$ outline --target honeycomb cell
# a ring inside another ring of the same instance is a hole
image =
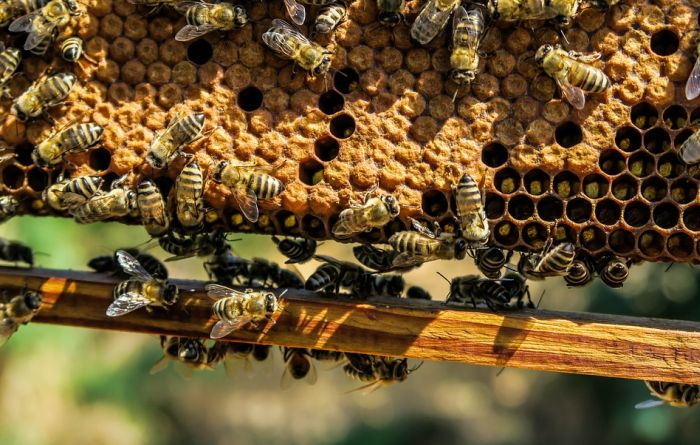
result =
[[[33,165],[33,161],[31,157],[31,154],[34,148],[34,146],[28,142],[24,142],[17,145],[14,149],[15,157],[15,161],[22,165],[26,166]]]
[[[534,213],[534,203],[527,195],[521,194],[522,195],[517,195],[511,198],[508,203],[508,213],[514,218],[518,220],[526,220],[532,217]]]
[[[686,228],[689,230],[696,232],[700,231],[700,205],[695,205],[685,209],[683,212],[683,222]]]
[[[650,175],[654,172],[655,165],[655,161],[653,157],[649,154],[645,152],[641,151],[632,155],[628,160],[628,169],[633,175],[641,178],[646,177]]]
[[[497,190],[505,194],[510,194],[514,192],[519,189],[521,179],[517,171],[511,168],[504,168],[497,172],[494,178],[494,184]]]
[[[3,184],[11,190],[16,190],[22,187],[24,180],[24,172],[20,168],[15,165],[10,164],[6,166],[2,171],[2,178]]]
[[[580,126],[573,122],[565,122],[556,127],[555,133],[555,139],[558,144],[565,148],[569,148],[574,146],[582,141],[583,137],[582,131]]]
[[[318,158],[322,161],[330,161],[334,159],[338,156],[339,152],[340,146],[339,142],[331,136],[325,136],[315,141],[314,145],[315,153]]]
[[[656,257],[660,255],[663,251],[664,247],[664,240],[662,235],[657,232],[653,230],[649,230],[642,233],[639,238],[638,245],[639,250],[645,255],[649,257]]]
[[[317,184],[323,180],[323,175],[324,169],[323,165],[314,159],[310,158],[300,163],[299,170],[299,178],[302,183],[312,186]]]
[[[546,227],[542,224],[533,222],[525,225],[522,230],[522,239],[525,244],[532,249],[538,250],[542,249],[549,238],[550,234]]]
[[[48,174],[43,169],[36,167],[29,169],[26,174],[27,178],[27,184],[29,188],[36,192],[42,192],[46,188],[48,184],[49,178]]]
[[[323,239],[326,235],[326,230],[322,220],[319,218],[310,214],[306,214],[302,219],[301,226],[303,233],[312,238],[317,239]]]
[[[341,93],[345,94],[349,94],[356,90],[359,86],[360,78],[359,74],[354,68],[347,67],[336,72],[334,76],[334,85],[335,89]]]
[[[660,204],[653,209],[653,220],[656,225],[662,228],[669,229],[674,227],[678,224],[680,215],[679,209],[672,203],[665,202]]]
[[[502,245],[506,246],[510,246],[515,245],[518,241],[519,236],[517,228],[515,225],[508,221],[502,221],[495,225],[493,233],[494,240]]]
[[[332,115],[342,110],[344,106],[345,102],[343,96],[334,90],[329,90],[319,96],[319,100],[318,105],[319,109],[326,115]]]
[[[654,202],[660,201],[665,197],[667,192],[666,185],[665,181],[661,178],[656,176],[653,176],[643,181],[641,188],[641,193],[643,197],[649,201]]]
[[[664,129],[660,128],[654,128],[645,133],[644,138],[644,146],[646,149],[648,151],[655,154],[661,153],[667,151],[671,146],[671,140],[670,136]]]
[[[294,214],[286,210],[281,210],[276,212],[273,217],[275,221],[279,231],[283,234],[290,235],[295,235],[299,233],[299,224],[298,220]]]
[[[587,175],[583,180],[583,193],[588,197],[592,199],[597,199],[602,197],[608,192],[609,184],[606,178],[598,173]]]
[[[676,177],[682,174],[686,171],[686,167],[675,152],[670,152],[658,158],[657,165],[657,171],[662,177],[671,179]]]
[[[645,130],[655,125],[658,119],[658,111],[654,106],[646,102],[642,102],[632,106],[630,117],[632,123],[639,129]]]
[[[553,222],[558,220],[563,217],[564,207],[563,201],[553,196],[547,196],[540,200],[537,204],[537,212],[540,218],[545,221]]]
[[[623,217],[625,222],[632,227],[642,227],[650,222],[651,212],[650,208],[642,202],[638,201],[633,201],[625,206]]]
[[[601,153],[599,160],[599,165],[602,171],[607,174],[611,176],[617,175],[622,172],[625,168],[625,160],[621,153],[614,149],[608,149]]]
[[[641,147],[642,137],[639,131],[633,127],[629,126],[625,126],[619,128],[616,133],[615,142],[616,146],[620,149],[626,152],[631,152],[636,150]]]
[[[98,148],[90,151],[89,159],[89,163],[90,167],[96,171],[103,171],[109,169],[111,162],[111,152],[104,148]]]
[[[684,233],[675,233],[668,238],[667,245],[667,249],[669,253],[675,257],[680,259],[684,259],[688,257],[692,254],[693,250],[693,239],[688,235]]]
[[[609,199],[605,199],[595,204],[595,213],[597,220],[601,223],[605,225],[614,225],[619,221],[622,211],[619,204],[613,200]]]
[[[505,212],[505,202],[504,198],[497,194],[489,192],[485,197],[485,209],[486,215],[488,219],[495,219],[499,218],[503,216]]]
[[[633,198],[637,194],[638,190],[638,184],[636,179],[629,175],[623,175],[620,177],[615,179],[612,184],[612,193],[617,199],[622,200],[628,200]]]
[[[670,190],[670,196],[676,203],[685,204],[695,201],[698,195],[698,188],[696,182],[686,178],[675,180],[671,185]]]
[[[556,194],[563,198],[568,198],[579,193],[581,185],[581,183],[578,177],[572,173],[567,171],[559,172],[554,178],[553,183],[553,189]]]
[[[624,230],[620,229],[612,232],[609,237],[609,245],[612,250],[616,253],[621,255],[625,255],[630,253],[634,249],[635,245],[635,240],[634,236],[631,232]]]
[[[676,33],[669,29],[663,29],[656,32],[651,36],[650,47],[655,54],[662,56],[668,56],[676,52],[679,47],[679,39]]]
[[[261,90],[254,86],[248,86],[240,91],[238,94],[237,101],[238,106],[244,111],[249,112],[253,112],[261,107],[264,99],[264,96]]]
[[[532,195],[540,195],[548,191],[550,186],[550,176],[543,171],[539,169],[533,169],[527,173],[524,177],[524,181],[525,189]]]
[[[448,209],[448,201],[444,194],[438,190],[430,190],[423,193],[422,198],[422,209],[427,214],[434,217],[441,217]]]
[[[605,247],[606,243],[606,238],[605,234],[602,229],[595,226],[589,226],[582,229],[579,236],[579,242],[583,247],[591,252],[597,251]]]
[[[332,135],[339,139],[345,139],[350,137],[354,133],[356,126],[354,118],[351,115],[343,113],[345,114],[340,114],[331,119],[330,124],[330,131]]]
[[[567,218],[573,222],[578,223],[583,223],[587,221],[591,218],[592,212],[592,207],[591,203],[587,200],[582,198],[575,198],[567,203],[566,210]]]
[[[688,120],[688,116],[687,112],[685,108],[679,105],[673,105],[664,110],[663,116],[663,120],[666,127],[672,130],[677,130],[682,128],[686,126]]]
[[[566,242],[576,243],[576,230],[572,227],[568,225],[564,224],[555,224],[553,233],[552,237],[557,244]]]
[[[187,59],[191,62],[197,65],[202,65],[208,62],[212,58],[213,54],[213,50],[212,46],[210,42],[204,39],[198,39],[189,44],[187,48]]]
[[[495,168],[499,167],[504,164],[508,161],[508,151],[506,147],[501,144],[497,142],[492,142],[484,147],[481,152],[482,162],[486,165],[490,167]]]

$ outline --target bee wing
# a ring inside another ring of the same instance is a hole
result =
[[[137,278],[143,281],[149,281],[153,279],[152,277],[135,258],[125,251],[123,250],[117,250],[116,255],[117,259],[124,272]]]
[[[118,298],[107,308],[106,315],[110,317],[115,317],[124,315],[147,305],[149,301],[147,298],[139,294],[133,292],[129,292],[118,296]]]
[[[453,31],[455,30],[460,21],[462,21],[467,16],[467,12],[465,8],[461,5],[455,10],[452,22]]]
[[[399,254],[393,259],[392,264],[395,268],[415,266],[423,263],[432,260],[433,258],[429,256],[423,256],[413,255],[409,253],[405,252]]]
[[[332,233],[339,238],[347,238],[353,235],[354,233],[347,225],[344,221],[341,220],[336,223],[332,229]]]
[[[235,319],[231,321],[227,321],[221,320],[216,323],[212,329],[210,334],[210,338],[214,339],[218,339],[224,337],[233,331],[240,328],[252,320],[252,317],[245,315]]]
[[[300,44],[308,44],[309,40],[302,34],[286,22],[279,19],[274,19],[272,22],[272,26],[284,29],[288,38],[284,38],[280,33],[274,33],[266,32],[262,35],[262,39],[265,44],[275,51],[291,59],[299,43]]]
[[[308,374],[306,375],[304,379],[307,384],[312,385],[316,383],[317,381],[318,376],[316,368],[313,362],[314,361],[310,361],[310,366]]]
[[[638,403],[635,405],[635,409],[645,409],[652,408],[664,405],[664,401],[658,400],[650,399],[645,401]]]
[[[7,152],[9,153],[4,153],[1,155],[0,156],[0,164],[2,164],[14,158],[15,157],[15,153],[13,152]]]
[[[172,5],[171,5],[176,11],[184,15],[185,15],[190,8],[198,5],[202,3],[195,1],[182,1]],[[128,0],[131,2],[134,0]]]
[[[216,29],[216,27],[208,24],[204,24],[199,26],[187,25],[180,29],[175,36],[175,40],[184,42],[187,41],[192,40],[201,36]]]
[[[692,100],[700,96],[700,56],[696,61],[693,69],[687,81],[685,90],[686,96],[688,100]]]
[[[83,195],[70,192],[64,192],[61,198],[63,204],[67,209],[72,209],[81,205],[86,202],[86,198]]]
[[[432,239],[435,239],[436,237],[434,233],[424,226],[418,221],[412,218],[410,218],[411,224],[414,229],[424,235]]]
[[[324,255],[314,255],[313,258],[317,260],[321,261],[338,266],[342,266],[341,262],[332,257]]]
[[[30,50],[36,47],[44,41],[44,39],[53,37],[53,32],[56,28],[56,23],[46,21],[42,14],[32,21],[33,25],[23,46],[24,50]]]
[[[306,12],[304,7],[295,0],[284,0],[285,6],[290,17],[292,22],[300,26],[304,24]]]
[[[42,13],[41,8],[23,16],[16,19],[9,25],[8,30],[11,32],[31,32],[33,27],[34,20],[38,18]]]
[[[435,0],[431,0],[421,11],[415,21],[411,31],[411,36],[421,44],[425,45],[434,39],[446,25],[449,19],[450,15],[459,4],[459,2],[454,2],[452,6],[445,9],[440,9]],[[424,32],[420,33],[413,32],[419,23],[422,23]]]
[[[218,299],[234,296],[241,296],[245,295],[245,293],[223,286],[216,284],[209,284],[204,287],[209,297],[215,300],[220,300]]]
[[[239,187],[232,192],[239,206],[241,212],[250,222],[257,222],[259,214],[259,210],[257,204],[257,197],[253,191],[247,187]]]
[[[556,79],[557,84],[561,89],[564,96],[571,105],[575,108],[579,110],[583,109],[585,105],[585,95],[583,90],[577,87],[571,85],[567,82],[559,79]]]
[[[164,370],[168,365],[171,359],[166,355],[164,355],[160,360],[153,365],[149,371],[149,375],[153,375]]]

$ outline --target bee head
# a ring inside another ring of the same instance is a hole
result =
[[[322,56],[321,63],[317,65],[313,70],[313,75],[316,76],[322,75],[328,72],[329,69],[331,64],[331,58],[329,54]]]
[[[389,280],[387,287],[386,286],[387,292],[390,296],[400,296],[404,289],[405,285],[405,281],[401,275],[392,275]]]
[[[130,212],[138,210],[137,193],[131,190],[128,190],[126,193],[127,206],[129,211]]]
[[[146,161],[154,168],[158,169],[163,168],[164,164],[163,160],[156,156],[153,152],[149,152],[146,157]]]
[[[400,23],[404,18],[402,14],[397,12],[382,12],[378,14],[378,21],[383,25],[389,27],[394,27]]]
[[[450,75],[453,81],[459,85],[470,83],[475,80],[475,72],[472,70],[451,70]]]
[[[555,48],[552,45],[546,44],[540,47],[537,51],[535,55],[535,61],[537,65],[541,67],[543,65],[545,57]]]
[[[217,182],[222,182],[222,174],[224,170],[228,165],[228,161],[220,161],[214,168],[212,175],[212,179]]]
[[[454,247],[454,254],[456,259],[460,260],[465,258],[467,253],[467,244],[466,240],[462,238],[458,238],[455,242]]]
[[[77,1],[73,0],[64,0],[64,3],[68,10],[70,15],[73,16],[78,16],[82,14],[82,12],[79,5]]]
[[[165,287],[163,293],[163,301],[168,305],[172,305],[177,301],[179,292],[177,286],[173,284],[169,283]]]
[[[178,350],[178,357],[185,361],[195,361],[199,358],[201,349],[198,346],[198,341],[193,339],[187,339],[183,341]]]
[[[392,217],[398,216],[400,212],[400,206],[396,199],[391,195],[382,195],[381,199],[387,207]]]
[[[24,295],[24,302],[25,306],[31,310],[38,310],[41,305],[42,301],[42,297],[39,293],[31,291],[27,291]]]
[[[391,366],[392,370],[392,376],[394,380],[402,381],[406,379],[409,373],[407,363],[407,359],[403,358],[405,359],[398,360]]]
[[[237,26],[242,27],[246,25],[249,21],[247,11],[243,6],[239,5],[235,5],[233,9],[235,16],[235,22]]]
[[[276,296],[272,293],[266,293],[264,297],[265,311],[267,315],[271,315],[276,312],[276,311],[278,307],[278,302]]]

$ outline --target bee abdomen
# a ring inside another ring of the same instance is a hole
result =
[[[100,139],[104,130],[100,125],[93,123],[85,123],[83,124],[76,124],[66,129],[61,135],[61,140],[65,147],[69,147],[68,150],[87,148],[97,143]]]
[[[266,174],[253,174],[250,179],[248,185],[253,191],[259,199],[270,199],[280,194],[284,191],[284,187],[281,181],[274,177]]]
[[[566,282],[569,286],[582,286],[590,282],[593,278],[591,271],[585,261],[581,260],[576,260],[575,259],[564,278]]]
[[[425,242],[416,232],[406,231],[396,233],[389,238],[388,243],[397,251],[410,253],[422,256],[426,256],[431,253],[430,244],[429,242]]]
[[[100,190],[103,180],[100,176],[80,176],[69,181],[64,187],[63,192],[66,193],[72,193],[80,195],[86,198],[86,199],[92,196]]]
[[[565,275],[574,260],[575,254],[575,249],[572,243],[566,243],[555,246],[545,257],[544,256],[536,267],[535,271],[543,276],[558,275]]]
[[[576,86],[588,92],[596,93],[606,91],[610,86],[610,82],[607,76],[599,69],[580,63],[574,63],[570,77],[572,80],[572,85]]]
[[[61,43],[60,51],[61,57],[65,60],[69,62],[75,62],[80,59],[83,52],[83,40],[79,37],[74,37],[68,38]]]
[[[625,262],[619,258],[613,258],[604,264],[600,272],[600,278],[608,287],[617,288],[621,287],[629,274],[629,268]]]
[[[39,91],[42,98],[51,105],[64,99],[70,92],[76,81],[76,77],[71,73],[60,73],[48,78],[45,82],[41,84]]]
[[[142,286],[141,282],[133,279],[129,279],[121,282],[116,285],[113,290],[113,296],[115,300],[121,295],[131,292],[137,293],[141,293]]]
[[[322,290],[336,282],[339,277],[339,271],[336,266],[329,264],[323,264],[316,269],[316,270],[306,281],[305,288],[314,292]]]

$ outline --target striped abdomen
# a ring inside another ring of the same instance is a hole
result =
[[[192,113],[174,123],[167,131],[172,139],[175,146],[179,148],[179,147],[190,143],[197,139],[201,133],[203,128],[205,119],[204,114],[200,113]]]
[[[186,22],[189,25],[196,26],[200,26],[204,25],[209,24],[209,8],[202,4],[195,4],[187,10],[185,14]]]
[[[221,320],[227,321],[231,321],[243,314],[241,300],[238,298],[227,297],[216,301],[212,307],[213,314]]]
[[[592,272],[585,261],[577,259],[572,264],[564,278],[566,282],[569,286],[582,286],[590,282],[593,278]]]
[[[568,79],[571,85],[580,88],[585,91],[594,93],[604,91],[610,87],[610,82],[607,76],[599,69],[594,67],[574,60],[571,63],[570,69],[568,73]]]
[[[88,198],[98,192],[102,184],[103,180],[100,176],[82,176],[69,180],[63,189],[63,193],[73,193],[81,195]]]
[[[281,240],[274,236],[272,238],[281,253],[289,259],[286,263],[297,263],[304,262],[311,258],[315,252],[317,244],[315,240],[311,239],[298,237],[299,238],[285,238]]]
[[[393,234],[389,239],[388,242],[397,252],[404,252],[419,256],[432,256],[440,250],[440,241],[428,238],[417,232],[411,231],[404,231]]]
[[[76,76],[70,73],[59,73],[48,78],[37,87],[37,95],[44,103],[44,105],[54,105],[62,101],[70,92],[76,82]]]
[[[143,224],[148,233],[153,236],[159,236],[165,233],[168,229],[170,224],[170,220],[166,206],[162,196],[156,185],[151,180],[144,180],[138,186],[137,201]]]
[[[397,255],[397,251],[390,251],[378,248],[371,245],[359,245],[354,247],[353,248],[353,254],[358,261],[365,266],[371,269],[379,271],[390,270],[393,266],[393,260]]]
[[[47,36],[40,41],[36,46],[29,50],[32,54],[41,56],[46,54],[47,51],[53,41],[53,36]]]
[[[245,184],[254,192],[258,199],[270,199],[280,194],[284,191],[284,186],[282,182],[275,177],[262,173],[250,173]]]
[[[113,290],[113,296],[115,300],[121,295],[128,293],[135,293],[143,295],[143,282],[135,279],[131,279],[120,282],[116,285]]]
[[[17,9],[19,9],[25,13],[21,15],[28,14],[45,6],[51,0],[9,0],[9,4],[10,3]]]
[[[629,268],[626,262],[619,258],[613,258],[604,265],[600,271],[600,278],[607,286],[614,288],[622,287],[629,274]]]
[[[473,213],[482,207],[481,200],[481,194],[476,183],[470,175],[464,173],[454,190],[457,211],[461,219],[462,218]]]
[[[197,162],[193,161],[184,167],[178,178],[176,184],[176,211],[177,217],[183,227],[188,228],[200,227],[204,217],[202,194],[203,194],[203,177],[202,172]]]
[[[478,249],[475,258],[476,267],[488,278],[496,279],[500,277],[502,272],[501,270],[508,260],[502,249],[494,247],[483,249]]]
[[[83,40],[79,37],[74,36],[68,38],[61,43],[60,52],[61,57],[65,60],[72,63],[78,61],[82,55],[84,47]]]
[[[533,270],[534,273],[543,277],[548,276],[558,276],[565,275],[574,260],[575,254],[575,248],[573,244],[569,243],[563,243],[554,247],[546,254],[541,258]]]
[[[16,70],[19,63],[21,59],[21,54],[20,50],[13,48],[9,48],[0,53],[0,86],[2,86],[6,83]]]
[[[85,123],[81,124],[75,124],[63,130],[58,137],[62,148],[66,151],[77,151],[85,149],[97,143],[101,138],[103,133],[103,129],[100,125],[93,123]]]
[[[312,273],[306,281],[305,286],[306,290],[317,291],[322,290],[338,281],[340,274],[339,268],[331,264],[326,263],[319,266],[314,273]]]

